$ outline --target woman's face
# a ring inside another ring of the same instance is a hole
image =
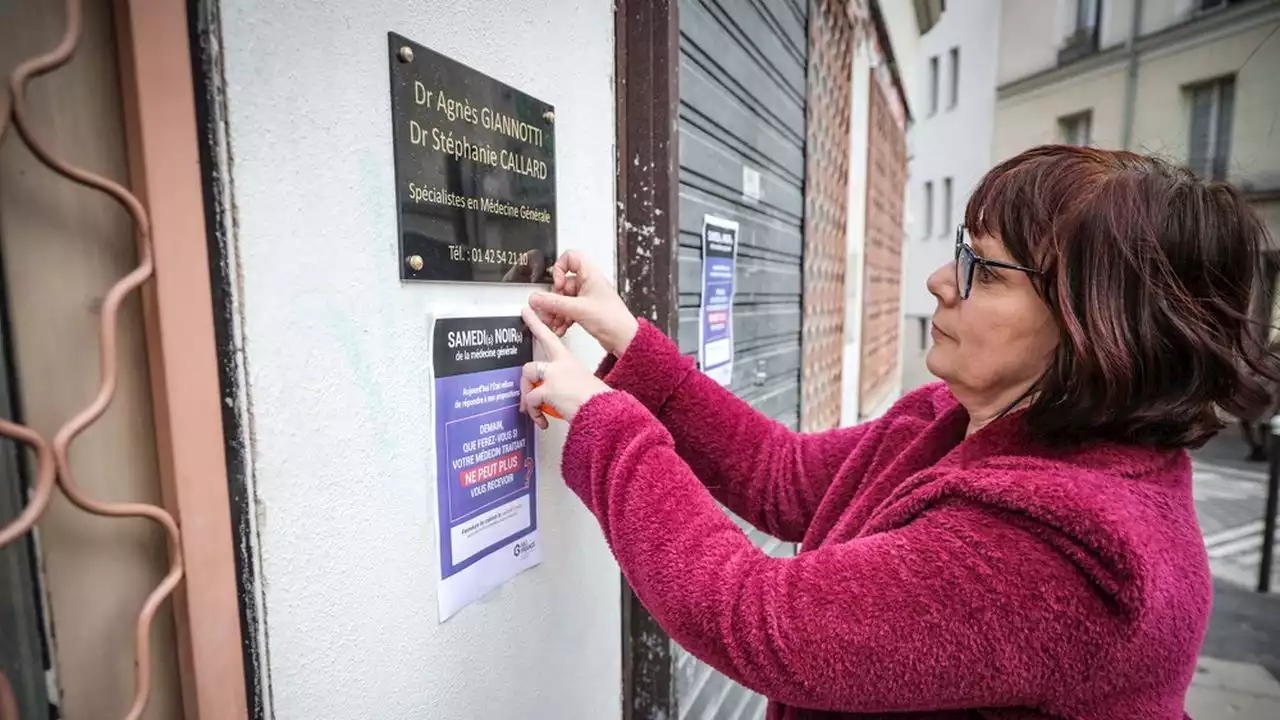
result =
[[[1036,381],[1048,366],[1058,343],[1059,331],[1049,309],[1037,293],[1029,274],[1019,270],[996,268],[975,264],[969,297],[963,300],[957,276],[957,263],[953,261],[935,271],[928,279],[927,287],[938,303],[931,332],[933,343],[926,357],[926,365],[933,374],[948,383],[957,396],[990,402],[1010,402]],[[1016,264],[997,237],[971,238],[973,251],[978,257],[1007,263]]]

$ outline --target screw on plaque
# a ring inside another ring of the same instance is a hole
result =
[[[414,54],[412,49],[408,46],[402,46],[397,53],[399,60],[403,63],[408,63],[413,61]]]
[[[406,259],[407,264],[412,271],[417,272],[422,270],[424,266],[424,261],[421,255],[414,254]]]
[[[555,120],[555,116],[554,111],[546,111],[542,116],[545,122],[552,124]]]

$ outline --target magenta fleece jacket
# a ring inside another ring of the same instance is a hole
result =
[[[809,435],[797,434],[761,415],[704,375],[656,328],[644,322],[622,359],[605,361],[600,373],[615,391],[595,397],[582,408],[570,427],[562,468],[568,484],[594,514],[626,577],[650,612],[684,648],[736,681],[770,698],[769,718],[948,718],[1180,719],[1209,614],[1212,583],[1193,507],[1189,457],[1183,452],[1104,444],[1060,452],[1031,444],[1015,415],[996,421],[966,439],[967,415],[944,385],[930,386],[905,396],[885,416],[860,426]],[[802,544],[797,557],[771,558],[753,546],[716,500],[771,536]]]

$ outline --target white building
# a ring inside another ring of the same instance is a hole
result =
[[[1162,155],[1207,177],[1229,181],[1244,191],[1269,227],[1273,242],[1280,236],[1280,133],[1276,132],[1276,110],[1280,102],[1280,0],[979,0],[953,5],[922,40],[915,97],[907,234],[903,278],[903,388],[911,388],[931,379],[923,362],[929,344],[928,320],[935,304],[924,285],[929,273],[951,258],[954,233],[973,185],[990,166],[1031,147],[1049,143],[1086,144]],[[1270,259],[1267,267],[1274,277],[1280,263]]]
[[[1003,3],[993,160],[1004,159],[1034,145],[1056,142],[1077,143],[1160,154],[1188,166],[1204,177],[1229,181],[1246,193],[1269,225],[1273,239],[1280,235],[1280,132],[1276,132],[1280,98],[1280,0],[1012,0]]]
[[[1001,0],[970,0],[951,4],[934,27],[922,36],[915,65],[916,79],[913,98],[914,124],[911,130],[907,219],[903,277],[903,389],[908,390],[933,379],[923,363],[930,341],[929,323],[936,304],[926,287],[926,279],[936,269],[953,258],[955,228],[961,221],[968,194],[991,164],[998,44],[993,41],[999,25]]]

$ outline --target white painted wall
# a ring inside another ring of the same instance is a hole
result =
[[[849,184],[846,229],[846,291],[842,380],[841,426],[852,426],[860,422],[861,323],[863,310],[864,264],[867,225],[868,141],[872,62],[870,42],[855,44],[852,63]]]
[[[917,68],[913,153],[909,164],[908,215],[903,282],[903,355],[904,387],[911,388],[920,383],[924,354],[920,344],[917,318],[931,316],[936,304],[926,287],[927,278],[933,271],[954,258],[954,227],[961,222],[969,194],[991,164],[999,44],[991,41],[1000,23],[1001,0],[970,0],[962,5],[944,11],[938,23],[921,38]],[[939,106],[936,114],[929,114],[930,58],[938,57],[939,77]],[[951,48],[959,48],[959,82],[956,106],[950,109]],[[926,234],[924,188],[925,181],[933,184],[934,194],[932,233]],[[944,209],[944,180],[951,177],[953,190],[949,214]]]
[[[273,716],[279,720],[454,718],[612,719],[620,716],[619,576],[594,521],[564,487],[558,472],[562,433],[543,437],[539,507],[544,563],[443,625],[436,623],[436,579],[426,314],[487,304],[516,313],[528,288],[469,285],[403,285],[399,283],[386,33],[392,29],[556,106],[559,247],[581,249],[603,268],[614,268],[614,183],[613,6],[606,0],[508,4],[499,0],[222,1],[221,10],[239,285],[236,295],[245,360],[245,412],[252,465]],[[599,350],[578,336],[571,343],[585,363],[598,359]]]
[[[1095,146],[1114,149],[1121,147],[1126,69],[1124,63],[1115,63],[1086,73],[1066,78],[1059,82],[1001,100],[996,105],[995,139],[993,149],[993,161],[998,162],[1036,145],[1063,141],[1058,119],[1089,110],[1092,114],[1092,139]]]
[[[1067,24],[1066,0],[1007,0],[1000,2],[1001,13],[997,46],[999,51],[997,85],[1003,85],[1050,68],[1056,64],[1058,51],[1062,44],[1064,29]]]
[[[920,112],[917,99],[919,70],[917,66],[920,56],[921,33],[913,2],[907,1],[898,2],[880,2],[880,8],[899,73],[913,116]]]
[[[1134,3],[1138,0],[1105,0],[1101,3],[1099,23],[1099,46],[1101,50],[1105,50],[1124,45],[1128,42],[1133,17]],[[1150,0],[1146,0],[1143,6],[1152,4]]]
[[[1151,34],[1191,19],[1196,13],[1197,3],[1193,0],[1143,0],[1142,17],[1140,25],[1142,35]]]

